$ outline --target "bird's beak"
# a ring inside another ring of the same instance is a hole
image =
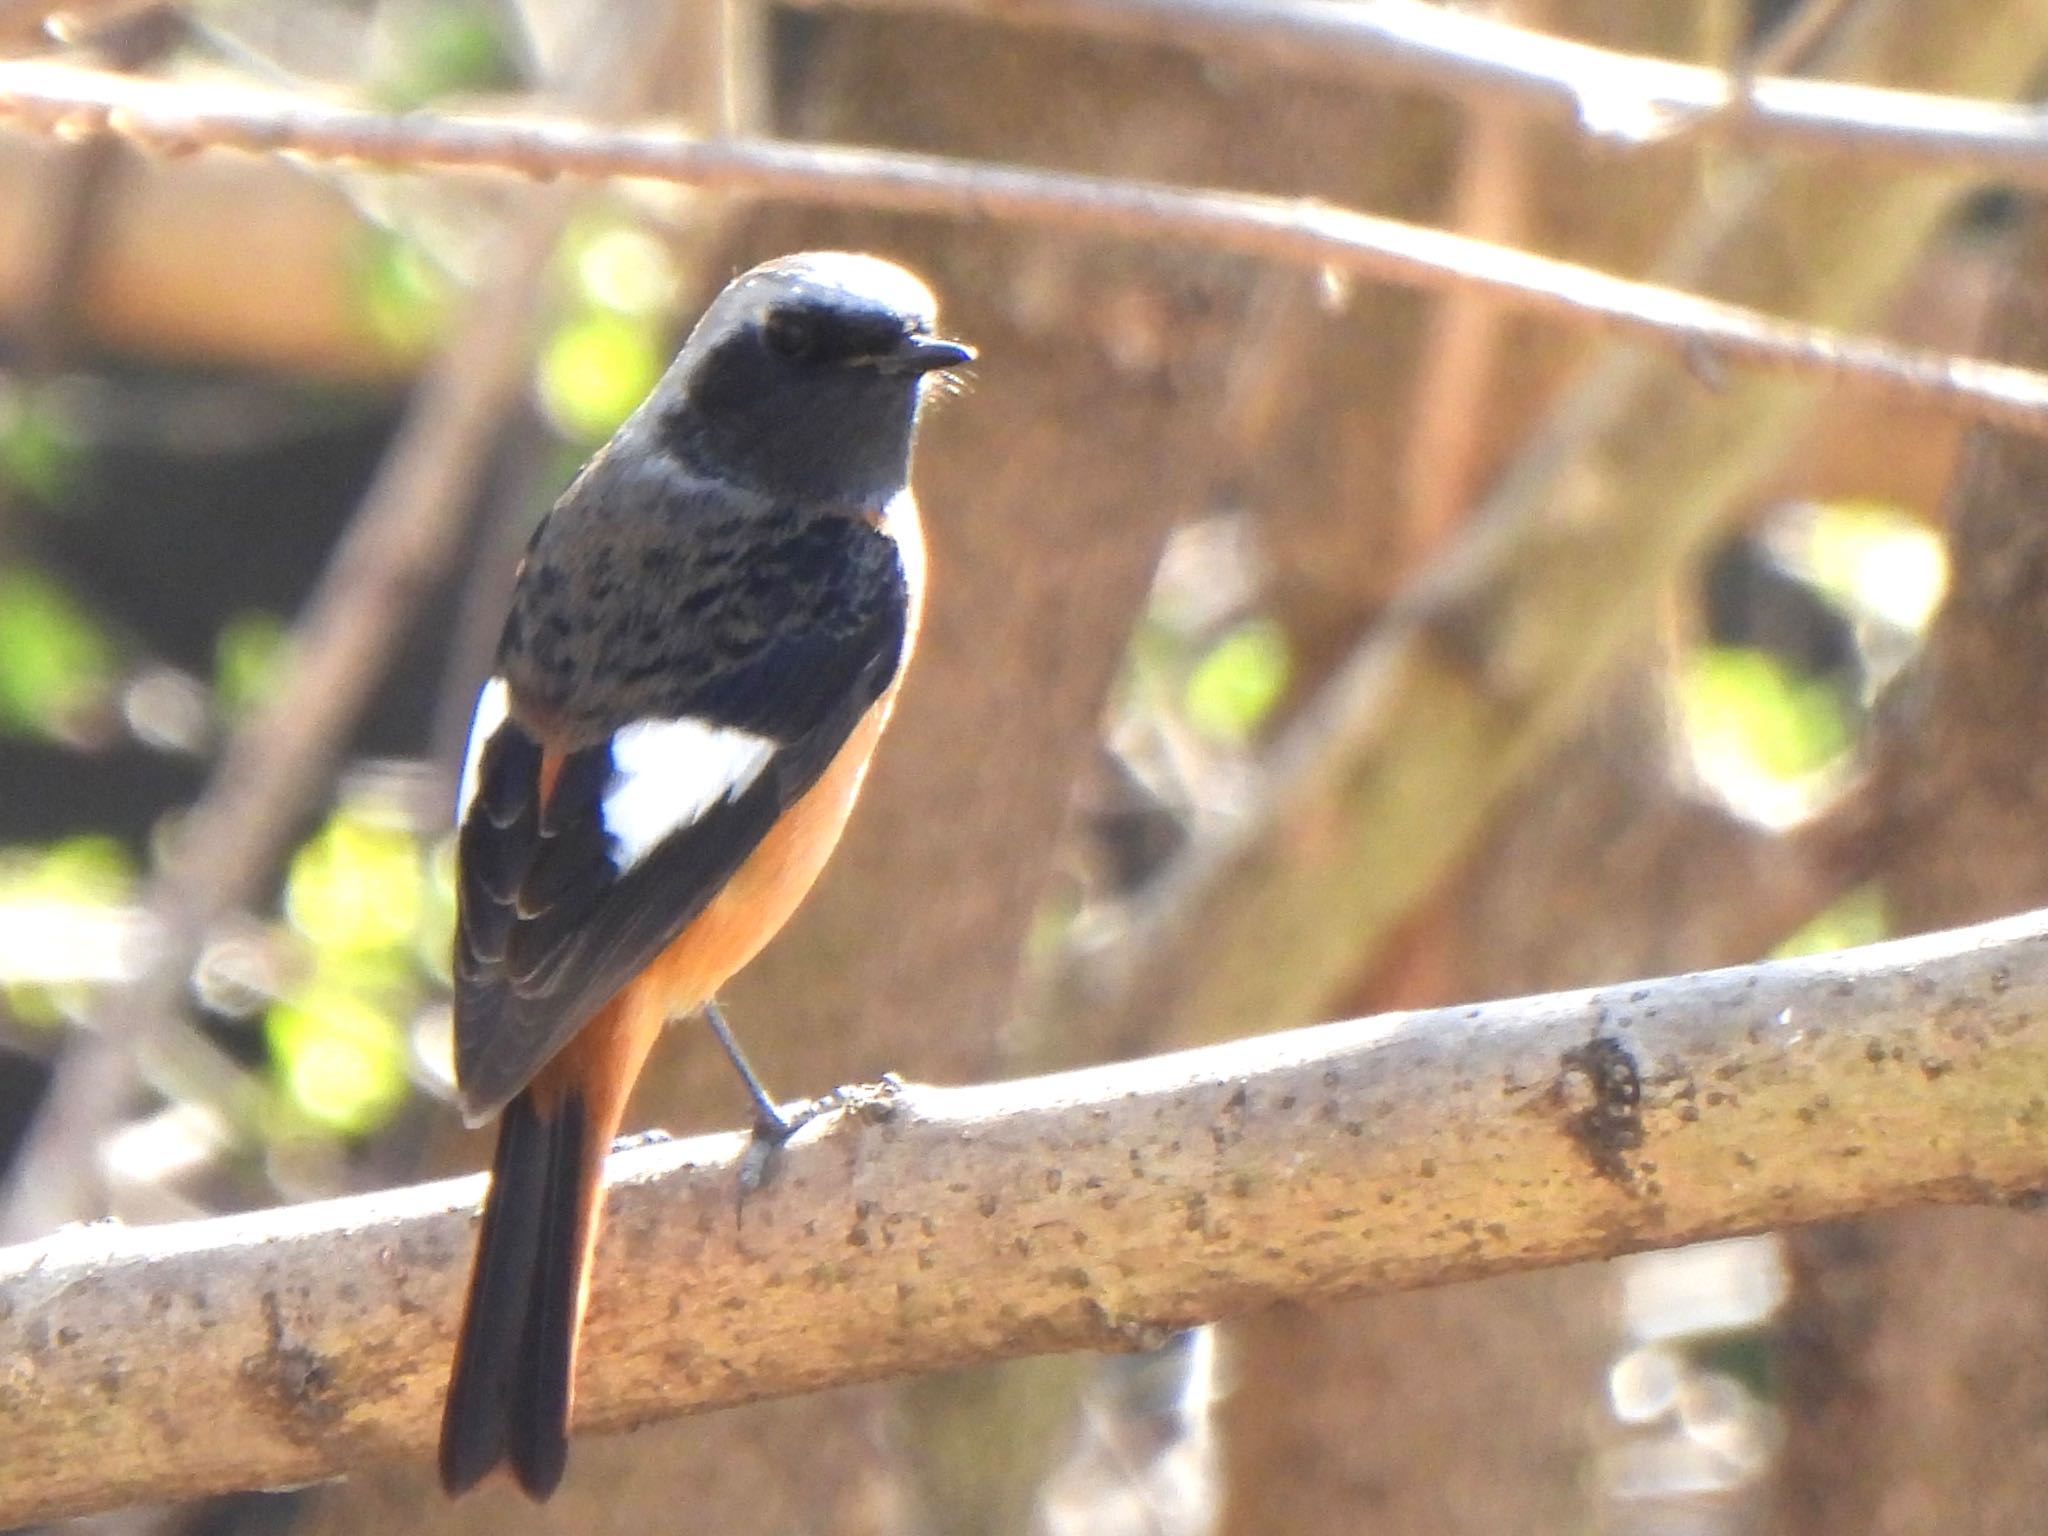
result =
[[[884,374],[924,373],[962,365],[974,360],[977,354],[972,347],[955,341],[911,333],[888,352],[863,360]]]

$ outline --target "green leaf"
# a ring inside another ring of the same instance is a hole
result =
[[[1904,512],[1881,503],[1851,501],[1814,506],[1805,551],[1815,583],[1853,613],[1873,615],[1911,634],[1923,631],[1939,604],[1947,583],[1947,556],[1942,540],[1933,529]]]
[[[252,611],[238,614],[225,623],[215,639],[215,694],[222,708],[235,716],[245,712],[261,701],[275,682],[287,639],[287,630],[281,618],[269,613]]]
[[[422,917],[425,873],[421,851],[413,835],[400,828],[353,815],[344,809],[293,857],[285,890],[285,914],[316,948],[347,953],[411,945]]]
[[[350,284],[359,319],[367,333],[390,354],[401,359],[420,358],[444,334],[455,305],[451,283],[418,242],[389,230],[370,228],[359,237],[351,263]]]
[[[109,834],[81,834],[41,846],[0,847],[0,900],[59,904],[114,905],[129,899],[135,884],[135,863],[127,848]]]
[[[1774,959],[1835,952],[1878,942],[1890,935],[1881,889],[1873,883],[1852,889],[1779,944],[1771,955]]]
[[[681,281],[668,244],[637,225],[612,223],[596,227],[574,244],[571,261],[577,289],[586,304],[626,316],[666,319],[676,307]]]
[[[1739,647],[1705,647],[1695,652],[1681,668],[1678,685],[1682,714],[1701,761],[1713,771],[1743,773],[1783,782],[1821,771],[1847,752],[1852,742],[1851,728],[1842,700],[1826,683],[1798,674],[1769,652]]]
[[[574,319],[557,330],[543,350],[538,381],[541,404],[557,429],[565,436],[587,443],[602,442],[646,395],[660,375],[665,360],[655,341],[654,324],[612,313],[596,312]]]
[[[16,388],[0,390],[0,480],[45,504],[61,502],[83,458],[74,437],[64,429],[65,421],[46,403],[47,393]]]
[[[363,1135],[383,1125],[408,1093],[405,1034],[394,1017],[358,991],[317,975],[311,983],[270,1008],[265,1019],[265,1036],[286,1102],[320,1127],[346,1135]]]
[[[19,943],[34,943],[36,959],[52,966],[51,974],[61,975],[75,959],[79,977],[99,974],[106,960],[95,944],[86,954],[74,956],[52,940],[23,938],[23,931],[38,916],[53,916],[63,909],[107,910],[131,898],[137,878],[133,859],[126,846],[106,834],[81,834],[46,845],[0,845],[0,922]],[[53,1028],[81,1017],[95,989],[83,980],[47,984],[17,979],[0,984],[0,999],[16,1021],[31,1028]]]
[[[1284,694],[1290,674],[1290,659],[1284,633],[1278,624],[1261,618],[1243,623],[1222,637],[1196,665],[1186,684],[1182,705],[1192,727],[1216,741],[1235,744],[1250,740]]]
[[[112,689],[116,660],[115,647],[91,615],[60,586],[34,570],[18,568],[0,572],[0,725],[50,736],[62,736],[66,720]]]
[[[396,39],[393,62],[373,88],[379,102],[394,110],[413,110],[452,93],[509,90],[521,83],[498,6],[470,0],[441,0],[437,3],[396,8],[404,31]]]

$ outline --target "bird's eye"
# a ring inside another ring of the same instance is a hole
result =
[[[785,359],[802,360],[810,358],[817,350],[819,335],[814,317],[800,309],[782,308],[770,311],[763,321],[763,335],[770,350]]]

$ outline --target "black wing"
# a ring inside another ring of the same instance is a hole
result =
[[[455,1015],[457,1077],[466,1114],[481,1119],[507,1103],[615,991],[662,951],[721,889],[787,808],[810,788],[899,671],[906,637],[908,590],[894,541],[864,520],[833,515],[751,531],[745,561],[696,560],[661,583],[640,585],[640,604],[599,600],[587,588],[616,579],[620,552],[613,546],[596,568],[540,541],[529,555],[499,661],[510,704],[501,722],[479,715],[469,796],[459,835]],[[729,794],[712,799],[646,849],[627,850],[606,826],[607,799],[621,787],[613,742],[629,726],[681,720],[764,739],[766,758]],[[543,758],[556,760],[551,791],[542,796]]]

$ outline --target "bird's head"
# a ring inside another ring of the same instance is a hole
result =
[[[862,254],[823,252],[784,257],[756,267],[732,281],[712,302],[644,409],[658,440],[702,472],[721,474],[771,495],[870,502],[905,485],[918,410],[932,375],[973,360],[973,349],[935,334],[936,304],[928,288],[910,272],[888,261]]]

